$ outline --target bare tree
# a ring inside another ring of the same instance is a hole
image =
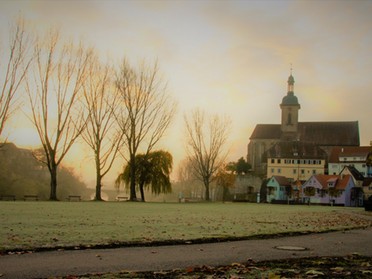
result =
[[[217,171],[224,163],[227,153],[224,149],[227,142],[231,120],[226,118],[222,118],[217,115],[210,117],[207,122],[205,115],[205,113],[198,109],[193,111],[190,117],[185,115],[184,119],[185,121],[188,157],[192,164],[196,177],[202,181],[205,187],[205,200],[210,201],[210,184],[215,177],[214,176]]]
[[[9,47],[8,51],[4,51],[0,57],[0,84],[1,88],[0,95],[0,137],[7,121],[16,108],[15,99],[16,94],[25,78],[27,72],[32,60],[32,57],[29,52],[30,48],[30,37],[26,34],[23,20],[19,19],[18,21],[11,29],[9,41]]]
[[[82,132],[85,127],[86,120],[83,114],[83,108],[79,99],[86,77],[87,67],[91,52],[87,51],[80,44],[77,48],[73,43],[67,44],[61,44],[58,32],[51,32],[47,38],[42,42],[38,41],[35,45],[36,67],[34,70],[33,80],[28,80],[27,88],[32,114],[30,118],[34,125],[41,141],[44,154],[37,158],[47,166],[51,176],[51,185],[50,200],[57,200],[57,169],[64,158],[77,138]]]
[[[100,65],[96,57],[90,65],[86,82],[83,87],[85,103],[88,113],[88,119],[86,128],[82,134],[83,139],[87,143],[94,153],[96,174],[96,187],[95,200],[100,201],[102,200],[101,196],[102,180],[105,175],[109,172],[116,158],[122,143],[123,135],[118,126],[115,116],[120,104],[117,89],[112,79],[113,75],[112,67]]]
[[[136,191],[136,164],[135,162],[138,151],[142,148],[142,153],[148,154],[159,141],[163,137],[164,133],[169,126],[176,111],[176,104],[170,100],[170,96],[166,94],[166,86],[163,81],[159,76],[157,63],[152,67],[147,67],[144,63],[137,69],[130,66],[128,61],[124,60],[118,73],[117,78],[117,87],[121,96],[122,110],[117,116],[118,121],[125,138],[126,148],[129,157],[128,162],[130,166],[130,200],[133,201],[137,200]]]

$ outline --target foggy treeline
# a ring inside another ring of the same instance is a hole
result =
[[[50,184],[50,180],[49,173],[46,167],[34,158],[31,150],[23,149],[17,147],[12,143],[1,144],[0,151],[0,196],[14,195],[17,200],[23,199],[25,195],[37,195],[39,200],[46,200],[49,198]],[[58,192],[60,199],[64,200],[70,195],[79,195],[83,198],[87,197],[88,191],[83,182],[77,178],[72,169],[62,167],[59,170],[59,182],[61,187],[59,187]]]

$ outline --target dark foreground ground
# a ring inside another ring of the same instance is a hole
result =
[[[69,276],[63,278],[87,278],[91,279],[100,278],[166,278],[202,279],[223,278],[267,278],[271,279],[288,278],[372,278],[372,257],[367,257],[356,254],[343,257],[321,257],[298,259],[277,260],[257,262],[251,260],[244,263],[234,263],[230,265],[214,267],[208,266],[192,267],[182,270],[178,269],[166,271],[146,272],[127,272],[100,274],[92,274],[79,277]]]
[[[61,250],[56,251],[25,253],[16,253],[0,256],[0,269],[1,279],[8,278],[145,278],[284,278],[372,278],[372,227],[363,229],[272,238],[212,243],[141,247],[127,247],[112,249]]]

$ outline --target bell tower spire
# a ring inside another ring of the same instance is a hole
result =
[[[294,91],[294,83],[295,83],[292,73],[292,65],[291,63],[290,74],[290,75],[287,82],[288,84],[288,93],[291,92],[293,93]]]
[[[281,122],[282,140],[294,140],[297,138],[298,126],[298,114],[300,107],[300,105],[297,98],[294,94],[294,82],[295,84],[294,78],[292,74],[292,65],[291,63],[290,74],[287,82],[288,86],[287,95],[282,99],[282,103],[280,104],[281,112]]]

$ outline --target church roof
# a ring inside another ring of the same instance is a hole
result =
[[[301,159],[299,158],[306,159],[326,159],[327,155],[326,152],[317,145],[313,143],[309,143],[297,141],[280,141],[268,150],[263,156],[263,160],[266,160],[268,158],[292,158]]]
[[[359,128],[358,121],[352,121],[348,122],[298,122],[298,141],[313,143],[322,146],[359,146],[360,142],[359,139]],[[257,124],[250,138],[250,140],[262,139],[260,140],[269,139],[273,139],[280,140],[282,133],[280,124]]]
[[[279,124],[257,124],[250,138],[251,139],[279,139],[281,136],[281,125]]]
[[[325,146],[359,146],[360,142],[359,137],[359,128],[358,121],[352,121],[348,122],[300,122],[298,126],[299,133],[301,141],[312,142]]]

